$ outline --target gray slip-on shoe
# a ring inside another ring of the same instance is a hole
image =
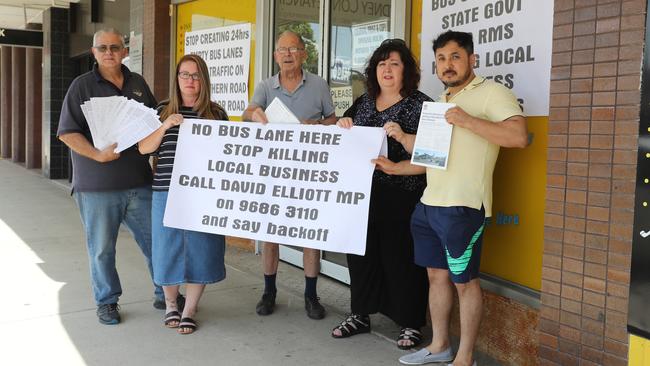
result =
[[[399,358],[399,362],[406,365],[421,365],[431,363],[445,363],[449,362],[453,360],[453,355],[451,347],[450,347],[445,350],[438,353],[433,354],[428,351],[428,349],[424,348],[416,352],[403,356]]]

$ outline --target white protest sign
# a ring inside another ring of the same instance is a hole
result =
[[[209,72],[211,87],[211,99],[221,105],[227,112],[229,116],[241,116],[248,103],[248,86],[251,34],[251,23],[233,25],[185,33],[185,53],[198,55],[205,60]]]
[[[181,125],[164,221],[165,226],[240,237],[345,253],[364,255],[371,183],[374,169],[371,159],[377,158],[386,135],[381,128],[357,127],[348,130],[334,126],[240,123],[186,119]]]
[[[432,47],[433,41],[440,33],[450,30],[469,32],[473,34],[474,50],[478,57],[476,74],[492,79],[511,89],[523,105],[526,115],[535,116],[547,116],[549,111],[549,96],[553,25],[553,1],[527,0],[498,0],[476,1],[444,0],[423,0],[421,41],[422,47],[421,56],[422,78],[419,89],[435,98],[443,91],[444,87],[435,74],[435,59]]]

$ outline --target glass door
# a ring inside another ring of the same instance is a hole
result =
[[[390,19],[404,19],[404,14],[396,15],[394,9],[396,3],[404,9],[405,0],[371,0],[362,2],[353,0],[314,0],[308,1],[276,0],[273,6],[273,43],[278,35],[287,29],[300,34],[305,42],[308,56],[305,66],[307,70],[328,80],[336,110],[338,118],[351,106],[354,99],[365,92],[365,79],[363,75],[367,59],[381,42],[396,33],[403,35],[405,27],[402,23],[399,33],[392,30],[396,23]],[[321,273],[349,284],[346,254],[323,251],[321,255]],[[281,245],[280,250],[280,259],[302,268],[302,248]],[[272,53],[275,44],[271,44],[268,50]],[[277,65],[273,65],[273,73],[277,73]]]
[[[273,39],[270,41],[274,43],[276,38],[284,31],[292,31],[300,35],[305,43],[305,50],[307,54],[307,59],[304,64],[304,68],[313,74],[320,75],[319,64],[320,52],[322,40],[321,33],[321,20],[320,3],[318,0],[306,2],[302,1],[298,1],[276,0],[274,6]],[[278,67],[276,63],[273,66],[273,74],[278,73]],[[271,54],[275,46],[273,43],[270,47]]]
[[[304,64],[304,68],[308,71],[317,75],[321,75],[319,61],[322,42],[321,32],[322,28],[321,10],[319,1],[300,2],[283,0],[276,0],[274,6],[273,36],[271,40],[270,53],[272,53],[275,46],[274,42],[279,35],[285,31],[292,31],[300,35],[305,43],[305,50],[307,54],[307,58]],[[302,267],[302,247],[280,245],[280,259],[297,266]],[[279,72],[278,65],[273,63],[272,74]]]
[[[331,5],[329,33],[329,50],[330,54],[329,71],[329,81],[334,102],[337,109],[337,116],[341,116],[351,105],[353,100],[365,92],[365,81],[364,72],[368,58],[381,43],[391,35],[391,0],[374,0],[366,4],[371,11],[365,11],[350,12],[345,2],[337,1],[332,1]]]
[[[354,6],[355,2],[341,1],[334,0],[329,3],[329,56],[328,71],[330,89],[338,118],[351,106],[354,100],[366,91],[364,73],[367,60],[382,41],[390,37],[391,23],[391,0],[374,0],[367,3],[363,9]],[[321,263],[322,272],[349,284],[349,274],[347,270],[347,260],[345,254],[323,251]]]

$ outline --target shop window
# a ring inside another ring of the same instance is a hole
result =
[[[305,43],[305,50],[307,54],[307,58],[304,65],[305,69],[314,74],[320,75],[319,69],[320,45],[322,41],[321,37],[320,16],[320,5],[319,1],[308,2],[309,5],[304,6],[302,2],[288,1],[275,1],[275,12],[274,33],[273,42],[283,31],[291,31],[300,35]],[[279,71],[277,64],[274,64],[273,69],[274,74]],[[271,44],[271,52],[272,52],[276,44]]]
[[[274,13],[273,33],[274,39],[284,31],[291,30],[301,35],[306,44],[307,58],[304,68],[329,80],[338,116],[342,116],[345,110],[351,106],[353,100],[365,92],[365,80],[364,73],[367,59],[381,42],[393,35],[391,20],[392,0],[378,0],[363,2],[352,0],[332,0],[301,2],[293,0],[276,0],[273,5]],[[278,66],[273,64],[273,73],[278,73]],[[269,52],[274,51],[271,45]]]
[[[338,92],[335,98],[341,99],[347,96],[352,99],[356,98],[365,92],[365,80],[364,73],[367,60],[384,39],[390,38],[391,30],[391,0],[375,0],[364,4],[363,8],[359,7],[361,3],[338,0],[334,0],[329,3],[331,7],[330,45],[329,79],[331,87]]]

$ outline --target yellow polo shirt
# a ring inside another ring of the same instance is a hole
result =
[[[463,206],[479,209],[484,205],[487,218],[492,215],[492,177],[499,150],[499,146],[490,142],[467,129],[454,126],[452,134],[448,165],[446,170],[426,168],[427,186],[420,201],[426,205],[447,207],[456,206]],[[523,115],[518,101],[509,89],[495,82],[476,76],[468,85],[451,98],[447,99],[446,90],[441,96],[440,101],[454,103],[472,116],[497,123],[516,115]]]

